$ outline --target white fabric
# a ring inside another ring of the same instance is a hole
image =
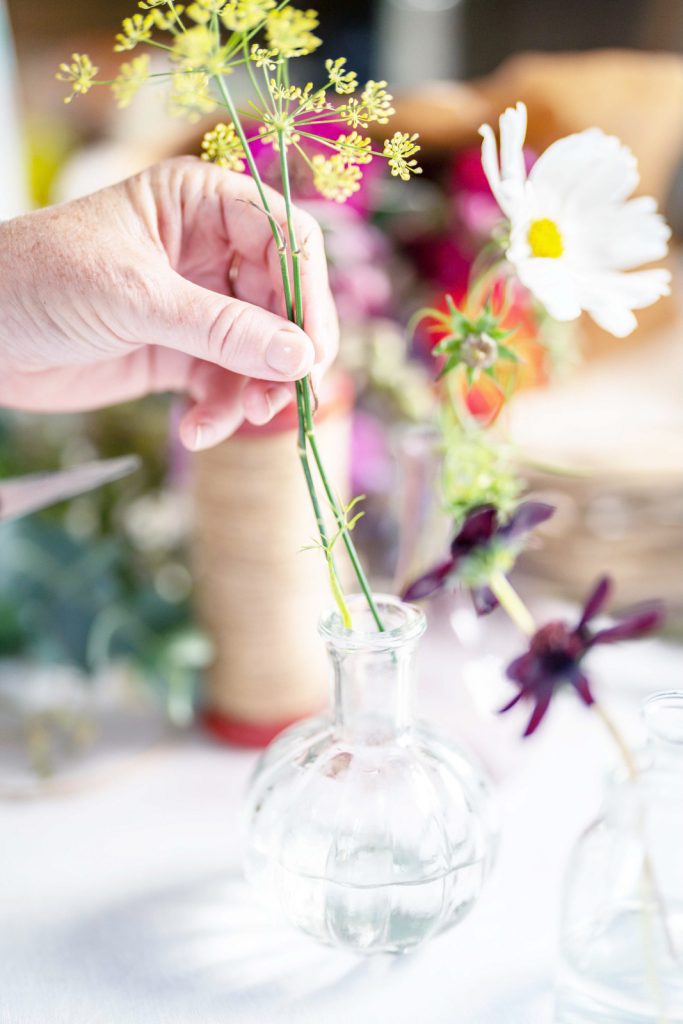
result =
[[[198,735],[170,744],[106,784],[64,797],[0,803],[0,1024],[331,1024],[416,1024],[551,1024],[552,986],[562,877],[572,843],[596,811],[611,752],[596,718],[568,697],[555,706],[538,736],[522,744],[516,739],[523,719],[477,718],[478,748],[496,751],[495,771],[502,776],[503,838],[497,868],[474,912],[461,924],[411,956],[362,960],[322,947],[267,918],[241,883],[239,844],[241,798],[255,755],[219,747]],[[454,717],[472,735],[473,712],[463,713],[453,663],[438,639],[430,642],[422,668],[427,706],[432,713],[441,707],[441,726],[452,727]],[[625,687],[656,678],[659,686],[671,686],[681,654],[657,660],[658,646],[651,643],[623,651],[601,674],[622,680],[622,666],[632,671]]]

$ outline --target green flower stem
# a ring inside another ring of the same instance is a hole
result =
[[[384,631],[383,623],[368,581],[360,561],[337,498],[328,478],[320,453],[314,429],[309,383],[306,378],[299,382],[302,392],[305,430],[306,438],[312,452],[325,493],[339,529],[355,574],[379,631]],[[297,242],[292,213],[291,189],[284,136],[281,130],[278,135],[283,193],[286,207],[293,276],[294,294],[295,322],[303,329],[303,312],[300,259],[301,254]]]
[[[288,268],[286,251],[282,244],[278,226],[273,216],[265,191],[264,185],[257,167],[239,116],[222,76],[218,75],[216,79],[227,110],[228,110],[244,152],[253,179],[255,183],[265,212],[268,216],[278,253],[283,284],[286,311],[288,319],[293,320],[292,294]]]
[[[345,624],[350,629],[350,618],[329,546],[326,530],[307,454],[307,444],[310,443],[319,473],[339,527],[343,529],[344,542],[361,587],[366,597],[379,629],[383,628],[371,591],[340,511],[333,491],[329,484],[320,456],[313,429],[308,382],[304,379],[296,382],[297,407],[299,427],[298,434],[298,451],[322,546],[326,556],[333,594]],[[294,272],[296,309],[293,304],[286,249],[282,244],[278,226],[272,214],[263,183],[234,103],[222,77],[216,76],[220,91],[243,148],[248,165],[270,224],[278,249],[287,315],[289,319],[301,325],[303,321],[299,253],[296,246],[291,205],[291,197],[285,147],[281,145],[281,153],[284,157],[286,188],[285,198]]]
[[[536,630],[534,619],[524,603],[505,575],[501,572],[494,572],[488,581],[491,589],[498,601],[515,625],[527,636],[532,636]]]

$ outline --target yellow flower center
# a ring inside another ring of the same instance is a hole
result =
[[[532,222],[528,234],[528,240],[533,256],[543,258],[558,258],[563,254],[564,248],[561,234],[555,222],[547,218],[542,218]]]

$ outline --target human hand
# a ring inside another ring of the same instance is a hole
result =
[[[81,199],[0,224],[0,406],[47,412],[86,410],[133,399],[152,392],[184,391],[193,402],[180,424],[181,440],[190,449],[206,448],[228,437],[244,420],[264,424],[292,399],[292,382],[318,367],[323,371],[335,356],[338,343],[337,318],[329,286],[321,231],[312,216],[295,209],[298,243],[301,249],[305,333],[286,320],[277,246],[252,179],[190,158],[178,158],[161,163],[128,180]],[[283,230],[286,223],[283,199],[271,189],[267,191],[274,216]]]

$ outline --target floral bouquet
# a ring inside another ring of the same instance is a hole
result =
[[[445,456],[443,492],[453,521],[452,541],[442,560],[405,588],[403,600],[417,601],[454,586],[468,588],[481,615],[502,607],[528,639],[528,649],[511,663],[506,673],[518,690],[502,711],[526,700],[532,708],[525,734],[535,732],[559,686],[571,686],[585,704],[597,709],[633,775],[638,771],[633,755],[592,691],[583,663],[594,646],[645,635],[661,623],[659,606],[642,609],[605,628],[593,624],[609,597],[610,584],[604,577],[594,587],[576,623],[557,621],[538,626],[507,578],[530,533],[553,514],[549,505],[522,499],[523,485],[491,425],[518,385],[525,365],[515,338],[529,316],[570,323],[584,313],[618,339],[636,327],[635,312],[669,292],[670,274],[662,268],[637,269],[666,255],[669,230],[650,197],[630,198],[639,180],[634,156],[620,141],[594,128],[555,142],[530,166],[524,149],[527,113],[521,102],[501,115],[499,148],[491,125],[482,126],[481,166],[498,209],[463,293],[447,296],[443,307],[420,310],[414,321],[437,336],[435,382]],[[119,106],[126,106],[147,81],[169,84],[171,111],[194,120],[220,110],[221,120],[203,136],[201,158],[221,165],[227,174],[248,172],[255,182],[263,215],[268,219],[281,272],[283,309],[300,328],[305,320],[300,266],[307,256],[295,229],[292,202],[292,161],[307,169],[313,188],[323,197],[342,204],[358,193],[367,164],[384,159],[393,177],[406,181],[419,174],[417,133],[397,132],[377,144],[373,126],[386,126],[394,110],[386,81],[370,81],[361,87],[343,57],[327,60],[320,84],[296,80],[296,61],[319,48],[317,13],[272,0],[196,0],[186,7],[171,0],[140,0],[140,11],[125,19],[114,48],[123,54],[141,47],[146,51],[124,62],[116,79],[105,84],[87,55],[74,54],[57,75],[72,86],[66,102],[98,85],[109,84]],[[373,684],[399,672],[403,646],[413,647],[422,629],[415,611],[373,594],[351,535],[360,515],[357,497],[343,507],[323,463],[315,434],[315,382],[304,378],[297,383],[298,451],[339,618],[322,623],[335,666],[338,704],[335,727],[353,719],[354,738],[331,731],[332,754],[312,771],[321,749],[311,745],[311,802],[299,807],[301,834],[312,825],[310,809],[329,782],[362,788],[352,802],[362,817],[368,782],[353,773],[379,734],[408,759],[402,770],[407,781],[420,759],[409,761],[400,694],[391,724],[380,694],[363,718],[358,709],[377,692]],[[343,867],[343,886],[368,890],[388,883],[366,880],[363,858],[347,854],[356,832],[343,832],[341,810],[334,823],[335,858],[327,847],[321,864],[303,864],[300,882],[337,883]],[[288,215],[284,232],[272,214],[257,153],[271,149]],[[292,806],[263,807],[274,799],[267,778],[253,816],[268,814],[269,842],[278,845]],[[345,547],[362,596],[361,604],[344,593],[335,557],[339,541]],[[455,842],[445,852],[450,882],[466,867],[489,862],[483,837],[466,864],[454,861]],[[375,838],[367,849],[386,848],[396,869],[401,828],[392,820],[393,831]],[[438,771],[453,773],[462,804],[471,810],[468,778],[459,775],[449,754]],[[282,766],[288,741],[278,739],[263,767],[266,774]],[[405,949],[414,939],[387,939],[389,924],[372,948]],[[329,913],[307,930],[328,937],[335,918]],[[498,399],[478,415],[477,397],[493,386]],[[428,820],[431,812],[419,804],[416,787],[405,799],[418,801],[416,821]],[[354,949],[368,923],[365,917],[352,929]],[[322,733],[295,733],[296,744],[314,742]],[[441,780],[429,798],[439,802],[449,787]],[[449,922],[442,907],[429,928],[445,927]],[[246,79],[250,95],[245,101],[232,85]],[[411,887],[434,879],[421,875],[401,879]],[[368,803],[366,826],[372,832],[378,817]],[[359,668],[348,677],[346,697],[342,680],[354,658]],[[387,767],[368,759],[379,778]],[[296,856],[308,855],[306,844],[298,841]],[[326,505],[331,510],[335,527],[327,528]],[[303,765],[301,746],[290,756]],[[444,836],[454,819],[444,814]],[[473,836],[477,829],[471,820],[464,829]]]

